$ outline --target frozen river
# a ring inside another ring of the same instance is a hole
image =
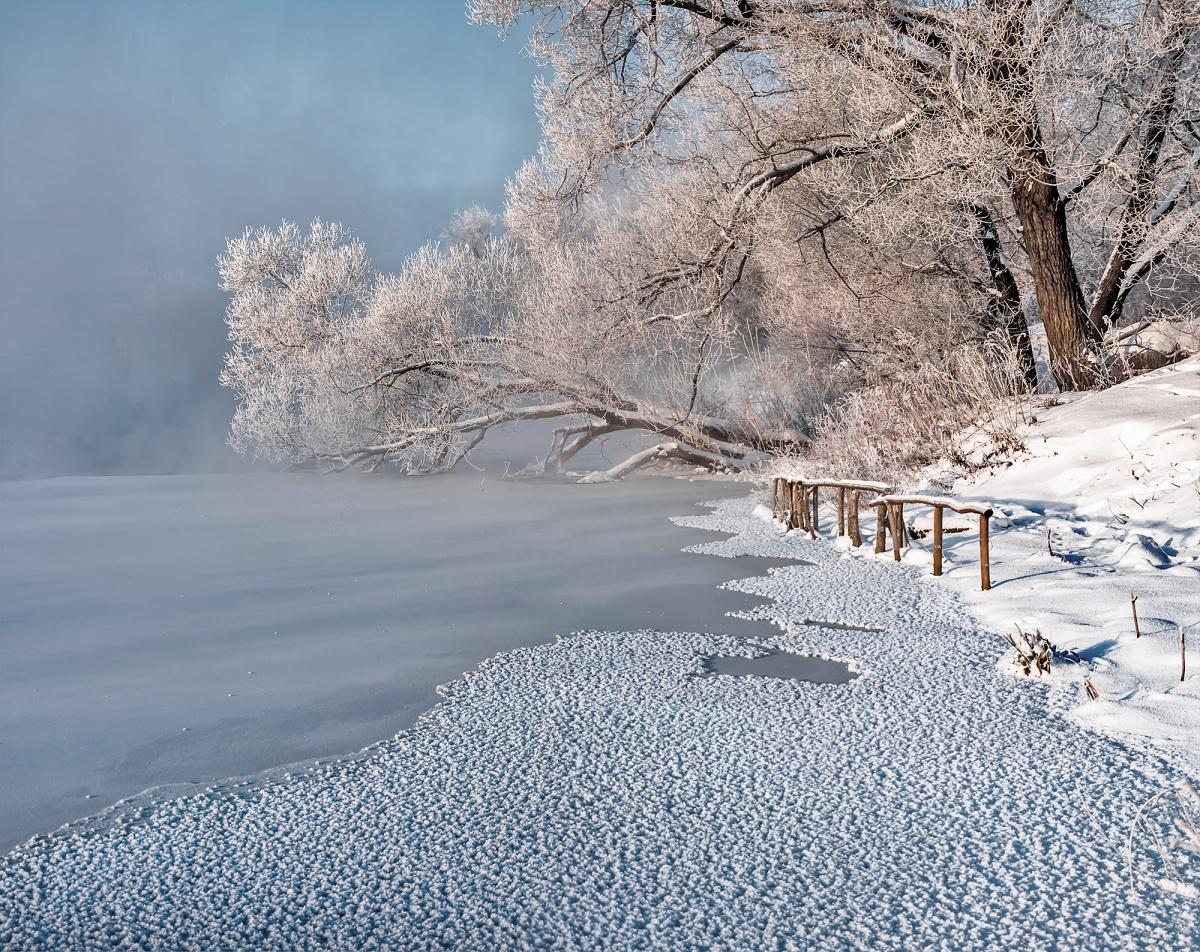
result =
[[[404,697],[429,702],[428,687],[404,687],[412,672],[472,668],[414,730],[352,758],[154,797],[57,836],[40,837],[0,858],[0,948],[22,949],[592,948],[1075,950],[1196,950],[1200,904],[1161,886],[1163,873],[1196,881],[1183,850],[1169,867],[1157,851],[1178,819],[1160,793],[1184,779],[1162,759],[1072,724],[1049,692],[999,668],[1003,639],[977,622],[953,590],[887,558],[850,558],[837,547],[758,519],[747,495],[680,521],[695,528],[676,538],[659,517],[721,487],[663,483],[586,489],[500,486],[439,515],[445,492],[432,482],[366,503],[335,503],[340,483],[263,484],[258,507],[284,506],[279,518],[249,520],[279,533],[311,513],[312,524],[222,558],[231,536],[253,534],[232,520],[210,535],[197,503],[207,491],[180,487],[193,512],[146,511],[146,524],[196,526],[191,576],[227,593],[232,620],[211,593],[209,608],[168,633],[158,661],[144,659],[162,629],[114,652],[141,673],[104,674],[104,681],[151,682],[140,737],[154,737],[116,773],[137,768],[148,749],[158,770],[227,772],[241,731],[268,739],[264,761],[304,736],[315,749],[326,725],[355,722],[372,738],[401,722]],[[648,623],[720,626],[724,599],[710,588],[723,575],[762,566],[761,557],[775,557],[774,572],[733,584],[759,601],[753,615],[777,626],[760,643],[769,661],[708,663],[751,652],[727,635],[627,630]],[[707,673],[769,674],[797,655],[850,661],[859,676],[843,684]],[[597,618],[615,629],[504,652],[476,667],[478,654]],[[277,697],[241,719],[210,714],[256,697],[233,686],[271,677]],[[273,615],[282,618],[278,647],[265,617],[244,621],[246,590],[262,575]],[[76,719],[133,747],[134,732],[85,711]],[[110,763],[74,740],[77,773],[101,775]],[[149,528],[131,546],[169,553],[171,532]],[[165,663],[187,631],[196,642],[195,663]],[[69,669],[110,668],[107,652],[94,651]],[[373,687],[384,693],[373,716],[358,716]],[[405,540],[402,520],[425,501],[425,512]],[[404,616],[406,626],[377,637],[383,618]],[[350,701],[321,705],[335,682]],[[579,620],[552,607],[581,599]],[[435,565],[422,566],[420,552],[437,542]],[[705,556],[674,553],[695,538]],[[151,606],[170,615],[169,591]],[[325,602],[367,605],[361,615]],[[95,695],[77,706],[107,710]]]
[[[728,579],[763,574],[767,560],[748,557],[733,562],[680,553],[680,547],[703,540],[668,521],[703,500],[746,493],[746,486],[652,479],[596,487],[460,476],[423,479],[263,475],[259,476],[103,477],[0,483],[0,849],[156,785],[225,778],[303,759],[352,752],[409,724],[436,701],[435,689],[497,652],[585,628],[765,633],[766,625],[723,617],[756,601],[716,587]]]

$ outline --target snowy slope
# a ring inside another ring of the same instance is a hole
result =
[[[955,537],[957,567],[948,573],[948,581],[970,599],[978,615],[1001,630],[1038,629],[1056,646],[1078,651],[1084,663],[1056,665],[1051,699],[1081,724],[1172,750],[1194,769],[1200,764],[1200,356],[1101,392],[1057,396],[1024,429],[1027,452],[971,479],[958,479],[952,494],[995,506],[1001,516],[993,521],[993,591],[978,592],[975,532]],[[1181,683],[1180,625],[1186,627],[1188,674]],[[1136,594],[1142,637],[1135,636],[1130,600]],[[1101,699],[1089,701],[1082,683],[1089,677]],[[919,547],[909,558],[918,562],[928,557]]]

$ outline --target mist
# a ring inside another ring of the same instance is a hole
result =
[[[227,238],[249,226],[320,217],[341,221],[365,240],[377,266],[389,269],[438,232],[453,211],[475,202],[499,208],[505,180],[536,147],[538,132],[530,87],[537,67],[522,55],[521,41],[468,25],[460,0],[397,2],[117,2],[86,1],[0,4],[0,328],[0,476],[228,470],[248,466],[224,444],[233,400],[216,382],[227,344],[215,264]]]

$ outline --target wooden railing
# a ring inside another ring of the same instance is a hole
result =
[[[877,493],[864,504],[876,510],[877,518],[874,551],[878,555],[886,550],[889,527],[891,533],[893,557],[898,562],[901,558],[901,549],[908,545],[908,535],[904,520],[904,505],[930,506],[933,510],[933,574],[941,577],[943,560],[944,510],[979,516],[980,588],[985,591],[991,588],[990,570],[989,525],[993,510],[986,507],[961,503],[946,497],[893,494],[887,484],[865,481],[776,479],[772,481],[772,516],[783,520],[787,527],[807,530],[812,538],[816,539],[819,514],[819,492],[821,488],[838,489],[837,510],[838,537],[849,533],[851,545],[860,546],[862,542],[859,525],[860,493]]]
[[[933,575],[942,576],[943,546],[943,511],[949,509],[960,514],[973,514],[979,517],[980,580],[982,590],[987,591],[991,588],[990,571],[989,524],[993,512],[991,508],[959,503],[946,497],[932,497],[912,495],[884,495],[867,503],[877,510],[877,529],[874,552],[879,553],[885,551],[888,526],[891,525],[893,554],[895,560],[900,561],[900,547],[907,545],[907,534],[904,521],[903,510],[905,505],[922,505],[932,507],[934,512],[933,535]]]
[[[776,478],[772,484],[772,513],[782,515],[788,528],[800,528],[809,532],[811,537],[815,539],[819,515],[819,493],[822,488],[838,490],[837,507],[839,537],[848,534],[856,547],[862,544],[859,524],[860,494],[865,493],[874,495],[890,493],[892,487],[882,482],[831,480],[791,480]]]

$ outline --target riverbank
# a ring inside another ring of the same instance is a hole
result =
[[[938,467],[928,473],[924,491],[947,492],[962,501],[995,507],[991,536],[993,588],[979,592],[976,531],[948,537],[947,574],[937,582],[957,590],[978,617],[1002,632],[1038,631],[1063,652],[1073,652],[1079,663],[1056,663],[1047,683],[1047,703],[1081,725],[1170,756],[1192,774],[1200,773],[1200,356],[1100,392],[1058,395],[1033,407],[1019,433],[1026,449],[1010,456],[993,458],[981,471],[966,477]],[[914,539],[903,560],[929,570],[929,538]],[[932,521],[927,511],[916,511],[915,526],[928,529]]]
[[[680,523],[734,535],[692,547],[704,554],[806,560],[731,585],[738,592],[772,600],[747,613],[779,628],[762,647],[854,660],[859,676],[847,684],[818,685],[768,678],[703,677],[705,655],[759,650],[727,636],[640,631],[592,632],[501,654],[444,688],[445,700],[408,730],[355,763],[333,764],[273,784],[181,798],[84,832],[36,839],[0,861],[0,940],[8,947],[114,945],[126,937],[178,948],[372,946],[472,948],[521,945],[767,948],[1077,948],[1097,940],[1112,948],[1192,948],[1200,925],[1198,906],[1153,887],[1152,856],[1135,855],[1133,887],[1122,847],[1133,815],[1157,790],[1182,776],[1167,760],[1093,734],[1048,711],[1039,691],[996,670],[1000,640],[972,619],[954,590],[882,561],[856,559],[753,517],[755,499],[742,498]]]

